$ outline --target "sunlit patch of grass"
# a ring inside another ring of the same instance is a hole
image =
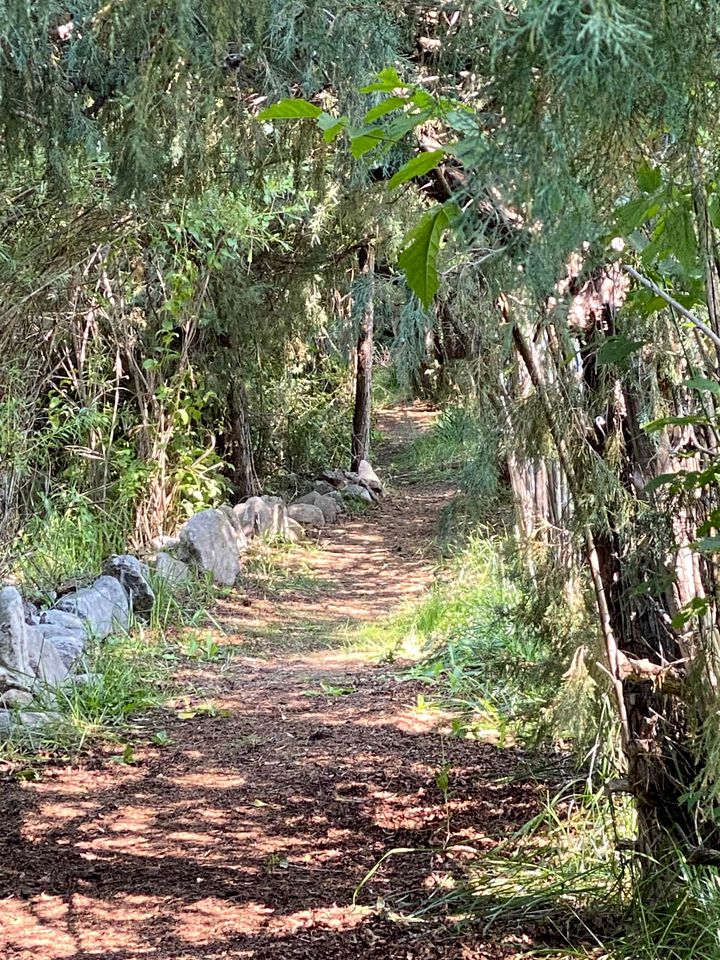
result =
[[[255,543],[244,559],[242,577],[245,586],[267,595],[281,595],[285,593],[300,593],[308,595],[316,594],[327,588],[328,583],[311,568],[309,561],[320,549],[311,541],[296,545],[279,540],[260,541]]]

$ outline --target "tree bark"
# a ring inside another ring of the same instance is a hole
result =
[[[244,385],[237,381],[231,388],[230,395],[229,414],[230,460],[233,469],[231,478],[236,495],[241,499],[258,495],[261,491],[255,468],[247,409],[247,397]]]
[[[371,420],[372,367],[374,343],[374,284],[375,250],[371,242],[365,246],[359,253],[361,271],[367,278],[368,287],[361,320],[356,352],[356,381],[351,453],[351,468],[356,471],[360,461],[369,458]]]

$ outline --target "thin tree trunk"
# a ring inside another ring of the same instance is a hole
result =
[[[361,271],[367,278],[368,287],[362,315],[357,345],[356,382],[351,454],[351,468],[356,471],[361,460],[369,458],[371,419],[372,368],[374,341],[374,284],[375,250],[373,244],[369,244],[360,251]]]
[[[255,468],[247,409],[247,397],[243,383],[237,382],[231,387],[229,412],[230,422],[230,457],[233,468],[232,481],[236,494],[240,499],[260,494],[260,487]]]

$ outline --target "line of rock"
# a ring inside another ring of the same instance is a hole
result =
[[[103,640],[112,633],[129,631],[133,617],[148,617],[156,600],[149,566],[130,554],[109,557],[99,578],[60,597],[50,609],[42,610],[24,600],[17,588],[10,586],[0,589],[0,732],[11,730],[16,723],[32,728],[55,719],[52,713],[27,710],[40,693],[45,703],[52,703],[52,691],[66,683],[84,682],[83,655],[89,640]],[[334,469],[324,471],[311,490],[287,506],[282,498],[269,496],[253,497],[236,505],[202,510],[188,519],[175,537],[160,537],[151,543],[154,577],[178,588],[201,576],[210,576],[217,585],[233,585],[241,571],[241,557],[255,537],[276,537],[297,542],[337,521],[345,509],[345,497],[373,503],[383,495],[383,486],[368,461],[362,461],[357,472]]]

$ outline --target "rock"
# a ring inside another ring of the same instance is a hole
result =
[[[287,532],[287,524],[288,516],[286,504],[282,498],[274,496],[263,496],[261,499],[270,511],[271,515],[271,523],[269,532],[272,536],[285,537]]]
[[[127,594],[117,578],[108,576],[102,576],[90,586],[64,596],[55,605],[54,610],[73,614],[84,622],[88,634],[102,640],[117,629],[128,630],[130,608]]]
[[[28,730],[33,731],[49,726],[61,720],[60,714],[48,712],[36,712],[8,710],[0,710],[0,732],[6,734],[16,731]]]
[[[155,559],[155,569],[156,575],[160,577],[172,586],[177,586],[185,584],[191,579],[191,572],[189,566],[183,561],[167,553],[159,552]]]
[[[189,549],[194,560],[202,570],[212,575],[214,582],[223,585],[233,585],[240,571],[239,552],[235,530],[222,511],[214,509],[206,509],[193,516],[185,523],[180,532],[180,539]]]
[[[131,555],[113,555],[106,562],[103,569],[103,575],[117,579],[125,590],[128,595],[132,610],[137,613],[150,613],[155,602],[155,596],[149,581],[149,572],[147,566],[135,557]]]
[[[51,640],[43,636],[42,627],[28,626],[27,631],[27,641],[30,664],[34,675],[41,684],[50,687],[58,686],[64,681],[68,674],[69,670]]]
[[[293,543],[301,543],[306,539],[306,535],[303,526],[297,521],[288,516],[287,521],[287,539]]]
[[[53,608],[42,613],[40,617],[40,626],[52,626],[74,635],[85,642],[87,638],[87,631],[84,623],[79,617],[74,614]]]
[[[305,527],[312,527],[316,529],[322,529],[325,525],[325,518],[320,508],[311,504],[303,503],[295,503],[288,508],[288,513],[289,517]]]
[[[341,514],[346,512],[345,502],[343,498],[343,494],[338,490],[334,490],[333,492],[326,495],[326,496],[334,501],[338,507],[339,511]]]
[[[34,677],[30,663],[27,641],[28,626],[25,622],[24,610],[22,597],[14,587],[6,587],[0,591],[0,691],[12,688],[29,689],[32,685]]]
[[[25,622],[28,624],[33,624],[39,621],[40,612],[38,607],[34,604],[24,599],[23,604]]]
[[[248,547],[248,540],[243,528],[241,517],[237,514],[233,508],[228,505],[221,505],[218,509],[223,513],[233,527],[236,533],[238,550],[241,553],[246,551]]]
[[[330,495],[337,492],[337,488],[325,480],[316,480],[314,484],[314,491],[322,495]]]
[[[150,541],[149,546],[152,551],[156,553],[162,551],[168,551],[179,546],[180,542],[179,538],[165,535],[160,535]]]
[[[28,706],[33,700],[33,696],[29,691],[13,688],[6,691],[0,697],[0,708],[4,710],[12,710]]]
[[[359,473],[352,471],[345,471],[344,474],[346,483],[353,484],[360,484],[361,480]]]
[[[374,498],[370,490],[366,487],[359,484],[350,483],[343,492],[345,496],[361,499],[370,503],[374,502]]]
[[[343,488],[347,482],[345,472],[339,469],[329,469],[322,472],[321,479],[325,481],[333,487],[336,488]]]
[[[272,512],[260,497],[252,497],[243,503],[235,506],[233,510],[240,519],[243,531],[248,539],[268,533],[272,527]]]
[[[287,512],[284,501],[278,497],[264,496],[262,497],[252,497],[243,503],[236,505],[233,509],[234,513],[240,518],[242,528],[248,538],[256,536],[286,536]]]
[[[68,671],[73,669],[82,657],[85,648],[84,644],[80,643],[77,638],[70,634],[65,634],[61,635],[57,634],[51,637],[47,638],[57,652],[62,662]]]
[[[367,460],[361,460],[358,466],[358,473],[361,484],[365,485],[372,491],[382,495],[383,491],[383,486],[377,475],[371,465]]]
[[[80,635],[75,631],[70,631],[56,624],[39,624],[33,628],[36,633],[53,646],[59,655],[64,666],[69,670],[83,654],[86,642],[84,627]]]
[[[319,508],[323,514],[324,519],[326,524],[331,524],[337,521],[340,511],[334,499],[328,496],[322,495],[315,491],[298,498],[296,504],[310,504]]]

